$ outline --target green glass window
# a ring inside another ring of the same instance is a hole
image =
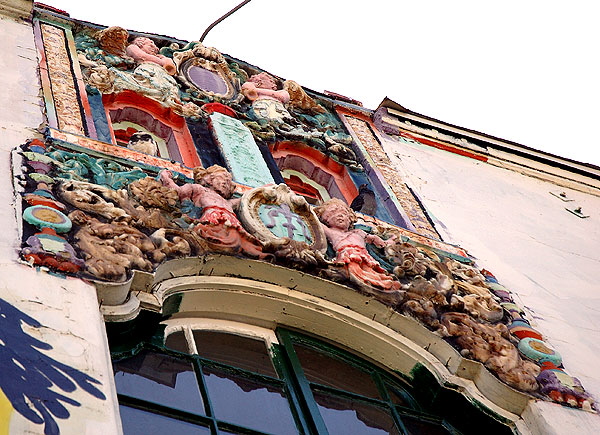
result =
[[[264,340],[222,332],[196,330],[185,334],[181,331],[170,334],[161,347],[146,342],[135,355],[114,362],[115,377],[125,435],[158,433],[197,434],[375,434],[453,434],[460,433],[444,419],[424,411],[413,397],[410,385],[398,378],[354,355],[314,339],[285,330],[277,330],[278,344],[268,348]]]

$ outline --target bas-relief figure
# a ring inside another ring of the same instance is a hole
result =
[[[402,300],[402,294],[399,290],[400,284],[394,277],[386,272],[381,266],[366,250],[366,243],[372,243],[381,248],[393,242],[393,239],[385,240],[376,235],[366,233],[360,229],[350,229],[356,219],[354,212],[342,201],[335,198],[328,201],[322,206],[316,208],[315,212],[323,223],[323,229],[336,254],[334,263],[344,268],[347,272],[350,280],[361,288],[382,298],[389,302],[398,303]]]
[[[256,119],[274,122],[282,124],[293,119],[284,105],[290,100],[290,96],[288,92],[284,90],[277,90],[277,85],[274,79],[268,74],[263,72],[252,76],[242,86],[241,90],[243,95],[252,102],[252,110],[253,114]]]
[[[177,114],[188,117],[199,116],[203,113],[198,106],[191,102],[183,103],[180,98],[179,86],[171,75],[176,74],[176,67],[173,60],[159,53],[159,49],[151,39],[142,37],[135,38],[131,44],[126,43],[129,37],[128,31],[119,27],[114,26],[95,33],[93,36],[82,34],[76,38],[79,62],[83,69],[84,78],[87,84],[104,94],[117,93],[127,90],[135,92],[157,101],[163,105],[172,108]],[[135,65],[133,72],[129,70]]]
[[[194,169],[194,183],[189,183],[179,186],[173,180],[171,172],[167,170],[160,173],[160,179],[164,186],[172,188],[176,190],[181,201],[188,199],[192,201],[194,205],[202,209],[202,214],[192,228],[216,250],[235,254],[243,253],[252,257],[265,258],[270,256],[262,252],[262,244],[245,230],[242,226],[234,212],[234,208],[238,205],[239,199],[231,199],[235,189],[231,175],[228,171],[221,167],[214,165],[207,169],[199,168]]]
[[[159,49],[151,39],[144,37],[136,37],[126,49],[126,54],[134,59],[139,64],[146,62],[154,63],[163,67],[169,75],[174,75],[177,71],[173,60],[159,53]]]

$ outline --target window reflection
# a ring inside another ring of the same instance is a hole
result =
[[[170,334],[167,338],[165,342],[165,346],[173,350],[185,353],[189,353],[188,344],[185,335],[183,331],[178,331]]]
[[[193,335],[196,342],[197,351],[200,356],[205,358],[273,377],[277,377],[265,344],[264,340],[253,339],[232,334],[209,331],[194,331]]]
[[[380,395],[374,382],[369,374],[346,363],[318,351],[302,345],[295,344],[294,348],[302,366],[305,376],[309,381],[363,395],[368,397],[380,399]]]
[[[228,373],[221,370],[205,367],[204,372],[206,384],[216,418],[257,430],[278,434],[296,434],[297,431],[289,405],[282,388]]]
[[[334,396],[319,392],[315,392],[314,397],[317,403],[319,410],[330,435],[343,435],[352,434],[371,435],[400,434],[389,412],[381,408],[355,400]]]
[[[149,351],[143,351],[134,357],[114,363],[115,381],[118,393],[178,409],[199,414],[204,414],[204,408],[202,398],[197,383],[197,379],[191,363],[187,361]]]
[[[153,413],[147,412],[142,410],[121,405],[120,412],[124,435],[162,435],[167,434],[188,435],[211,434],[209,427],[200,426]]]

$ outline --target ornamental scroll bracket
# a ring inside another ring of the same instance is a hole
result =
[[[185,47],[192,47],[183,51],[177,51],[173,53],[173,59],[179,72],[178,76],[187,87],[198,92],[202,95],[228,102],[239,102],[243,99],[243,95],[239,92],[241,88],[239,79],[234,72],[230,69],[226,60],[220,52],[214,48],[205,46],[199,43],[190,43]]]

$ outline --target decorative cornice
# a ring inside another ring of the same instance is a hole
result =
[[[0,0],[0,16],[6,17],[15,20],[19,21],[21,20],[30,21],[32,16],[33,5],[33,1],[29,0]]]

